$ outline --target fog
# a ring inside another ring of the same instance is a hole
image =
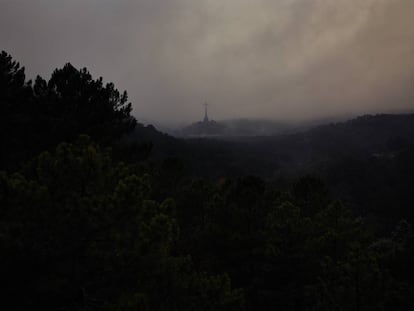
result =
[[[258,118],[285,120],[300,120],[369,113],[412,111],[414,106],[414,1],[408,0],[121,0],[0,0],[0,49],[4,49],[25,66],[29,79],[39,74],[47,79],[54,69],[68,62],[78,67],[87,67],[95,77],[102,76],[106,82],[113,81],[119,90],[127,89],[138,120],[164,122],[187,122],[201,119],[203,115],[203,101],[209,101],[210,116],[215,119]]]

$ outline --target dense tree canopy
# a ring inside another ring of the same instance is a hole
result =
[[[410,310],[414,304],[414,275],[411,268],[414,257],[414,234],[410,222],[398,217],[412,214],[404,203],[409,202],[413,169],[411,148],[407,140],[390,140],[388,145],[393,151],[392,157],[379,156],[369,162],[343,158],[333,166],[325,165],[329,183],[311,174],[291,179],[268,180],[244,174],[251,167],[236,168],[228,153],[216,153],[216,162],[207,159],[220,143],[216,141],[191,145],[165,137],[153,128],[139,125],[128,139],[123,139],[135,126],[126,94],[119,93],[111,83],[104,85],[101,78],[94,80],[86,69],[77,70],[69,64],[54,71],[49,81],[38,77],[33,85],[25,79],[24,69],[6,53],[0,54],[0,127],[1,131],[0,170],[0,273],[2,280],[1,304],[8,310],[303,310]],[[283,140],[279,145],[296,152],[297,158],[303,159],[302,144]],[[380,208],[362,209],[361,198],[389,205],[390,211]],[[338,189],[352,196],[351,207],[337,199]],[[404,194],[400,200],[378,202],[394,192]],[[326,149],[322,139],[316,139],[315,149]],[[242,150],[228,143],[227,147],[236,153]],[[187,171],[193,165],[200,165],[195,171]],[[385,223],[383,215],[392,215]],[[220,170],[222,161],[228,166]],[[384,192],[372,191],[376,186]],[[391,179],[374,177],[388,175]],[[252,168],[258,162],[250,161]]]
[[[48,82],[37,76],[34,86],[34,93],[37,103],[37,108],[50,119],[53,120],[52,131],[58,133],[60,139],[69,139],[81,133],[86,134],[97,140],[101,140],[106,138],[117,137],[132,130],[135,124],[135,120],[130,115],[131,109],[131,103],[127,103],[127,92],[121,93],[110,83],[104,85],[102,78],[94,80],[86,68],[78,70],[68,63],[61,69],[55,70]]]
[[[0,55],[0,95],[1,123],[0,128],[2,144],[0,159],[2,159],[0,167],[4,168],[8,165],[15,167],[20,161],[25,160],[46,149],[53,148],[62,141],[71,142],[82,134],[87,134],[95,140],[102,143],[111,143],[116,139],[129,132],[135,127],[136,121],[130,114],[132,109],[127,100],[127,92],[121,93],[110,83],[104,85],[102,78],[94,80],[86,68],[78,70],[70,64],[66,64],[62,69],[57,69],[53,72],[49,82],[38,76],[33,86],[31,82],[26,82],[24,69],[4,51]]]

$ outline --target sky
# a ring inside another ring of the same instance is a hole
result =
[[[26,68],[27,77],[33,78],[38,74],[47,79],[53,71],[68,62],[79,68],[87,67],[96,78],[102,76],[105,82],[114,82],[118,90],[127,90],[137,120],[171,123],[188,122],[202,119],[204,113],[202,103],[208,101],[210,118],[216,119],[259,118],[282,120],[304,120],[371,113],[389,113],[414,111],[414,0],[0,0],[0,49],[8,52]]]

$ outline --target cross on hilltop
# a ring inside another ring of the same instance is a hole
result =
[[[208,116],[207,110],[208,106],[208,103],[206,102],[203,104],[205,108],[205,113],[203,122],[207,122],[209,121]]]

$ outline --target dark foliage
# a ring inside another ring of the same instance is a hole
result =
[[[86,69],[78,70],[68,63],[61,69],[56,69],[48,82],[38,76],[33,86],[30,81],[26,83],[24,70],[4,50],[0,57],[0,128],[2,143],[0,155],[1,162],[0,168],[16,168],[21,161],[28,160],[40,152],[54,147],[62,141],[70,142],[75,140],[80,134],[87,134],[97,142],[110,144],[134,128],[136,121],[130,114],[131,110],[131,104],[127,102],[127,95],[125,91],[122,95],[111,83],[104,85],[101,78],[94,80]]]
[[[3,51],[0,58],[1,160],[0,185],[0,272],[3,288],[0,295],[1,306],[6,310],[340,310],[410,310],[414,304],[414,274],[411,268],[414,257],[414,241],[411,187],[414,170],[412,162],[414,137],[413,116],[381,116],[360,118],[344,124],[332,125],[289,136],[233,142],[200,139],[181,141],[160,133],[151,126],[136,125],[126,95],[118,92],[112,84],[103,85],[102,79],[94,80],[86,69],[78,70],[68,64],[53,73],[49,82],[37,77],[34,86],[25,80],[24,69]]]

